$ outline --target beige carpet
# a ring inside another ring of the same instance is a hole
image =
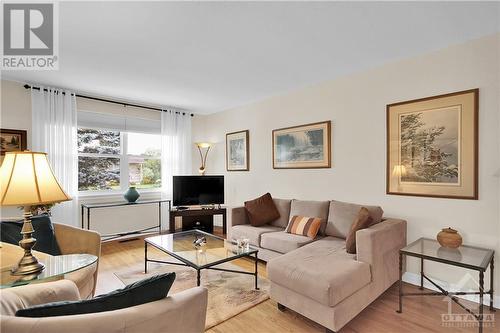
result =
[[[270,284],[266,278],[259,277],[258,284],[260,290],[254,290],[254,278],[252,275],[240,274],[211,270],[201,270],[201,286],[208,288],[208,304],[206,324],[206,329],[210,328],[268,299],[269,288]],[[192,268],[182,266],[152,263],[148,263],[148,274],[143,273],[143,265],[122,270],[114,274],[126,285],[131,283],[157,274],[169,272],[176,272],[176,279],[169,293],[170,295],[196,286],[196,270]],[[237,270],[245,270],[240,267],[230,263],[225,263],[216,267]]]

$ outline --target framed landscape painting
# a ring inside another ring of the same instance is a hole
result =
[[[478,101],[479,89],[465,91],[387,105],[387,193],[390,194],[478,200]]]
[[[278,169],[303,168],[331,168],[331,120],[315,123],[273,130],[273,168]]]
[[[248,129],[243,131],[235,132],[226,134],[226,167],[227,171],[249,171],[249,133]]]
[[[5,155],[6,152],[23,151],[27,149],[27,130],[0,129],[0,155]]]

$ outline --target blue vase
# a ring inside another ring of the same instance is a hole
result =
[[[135,187],[131,187],[125,192],[124,197],[129,203],[132,203],[137,201],[137,200],[140,196],[139,192],[137,191]]]

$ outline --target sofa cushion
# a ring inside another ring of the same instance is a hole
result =
[[[251,226],[257,227],[262,226],[271,222],[279,218],[280,214],[275,205],[270,193],[267,193],[253,200],[247,201],[244,204]]]
[[[271,250],[281,253],[287,253],[309,243],[314,240],[306,236],[301,235],[291,234],[284,231],[280,232],[265,233],[261,235],[260,247]]]
[[[367,208],[373,221],[372,224],[378,224],[382,219],[383,211],[381,207],[377,206],[371,206],[335,201],[331,201],[329,209],[328,220],[325,233],[329,236],[342,238],[346,239],[349,232],[354,221],[357,217],[360,210],[363,207]]]
[[[367,228],[374,222],[368,210],[363,206],[358,213],[357,217],[354,221],[348,234],[346,240],[346,252],[352,254],[356,254],[356,232],[363,229]]]
[[[328,217],[328,211],[330,203],[329,201],[313,201],[295,200],[295,199],[291,201],[290,216],[298,215],[299,216],[305,216],[321,218],[324,222],[321,227],[319,232],[320,236],[324,234],[326,226],[326,221]]]
[[[371,282],[371,276],[370,265],[356,260],[354,255],[345,252],[345,240],[332,237],[326,237],[313,242],[291,252],[270,260],[267,265],[268,278],[274,283],[317,301],[322,304],[330,307],[334,306]]]
[[[260,246],[261,239],[261,235],[266,233],[273,232],[281,231],[284,229],[282,228],[267,225],[260,227],[254,227],[250,225],[236,225],[231,228],[231,238],[233,239],[244,238],[248,238],[250,244],[256,246]]]
[[[281,216],[277,219],[271,222],[270,225],[285,228],[288,224],[288,223],[290,216],[290,210],[291,200],[289,199],[279,199],[273,198],[273,200],[280,215]]]

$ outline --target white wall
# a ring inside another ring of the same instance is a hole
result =
[[[226,174],[226,201],[228,205],[241,205],[244,201],[258,196],[268,191],[275,197],[320,200],[333,199],[366,204],[382,205],[386,216],[402,218],[408,220],[408,242],[423,236],[434,238],[441,228],[450,226],[459,230],[466,244],[479,245],[500,251],[499,202],[499,58],[500,35],[492,36],[451,47],[429,54],[409,59],[265,100],[257,103],[194,119],[193,130],[193,141],[209,141],[217,143],[209,156],[207,166],[208,173]],[[479,135],[479,197],[478,201],[395,196],[385,194],[386,178],[386,104],[463,90],[480,88]],[[326,120],[332,120],[332,169],[274,170],[272,166],[271,130],[279,128]],[[225,172],[225,133],[250,129],[250,172]],[[464,270],[454,270],[431,262],[427,267],[430,276],[456,283],[464,275]],[[193,173],[199,167],[199,158],[193,150]],[[415,273],[418,267],[410,261],[409,269]],[[500,274],[497,269],[496,286],[500,286]]]

